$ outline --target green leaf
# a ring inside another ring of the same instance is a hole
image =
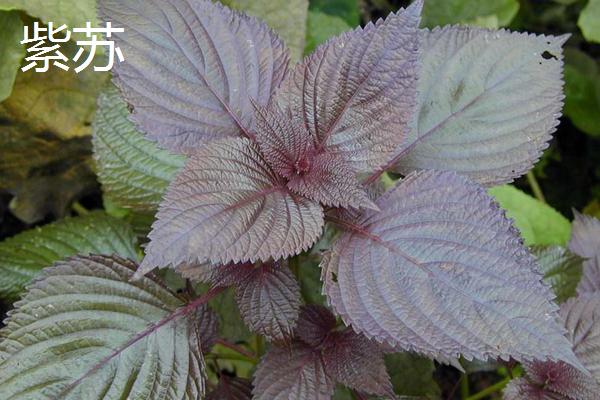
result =
[[[582,266],[584,259],[572,253],[562,246],[534,246],[531,250],[535,257],[537,258],[540,269],[544,276],[544,281],[552,287],[557,297],[557,302],[561,303],[576,294],[576,288],[581,279],[582,273]]]
[[[519,9],[519,4],[517,0],[498,0],[492,1],[470,0],[426,0],[424,6],[422,20],[422,26],[432,28],[436,26],[442,26],[450,24],[465,24],[481,26],[489,28],[496,28],[508,25],[516,15]]]
[[[587,4],[582,11],[579,17],[578,21],[578,25],[582,32],[585,39],[591,42],[600,42],[600,0],[589,0]]]
[[[12,11],[13,12],[0,11],[0,26],[3,28],[0,31],[0,103],[10,96],[22,58],[24,58],[25,50],[20,43],[22,39],[23,30],[23,26],[18,12]]]
[[[565,51],[565,66],[564,70],[565,82],[565,100],[564,113],[570,118],[577,128],[593,136],[600,136],[600,69],[596,61],[585,53],[573,48],[567,48]]]
[[[63,400],[126,399],[199,399],[204,391],[204,361],[201,353],[198,314],[194,313],[196,302],[182,308],[182,301],[158,283],[147,277],[131,282],[136,266],[133,262],[116,257],[100,256],[78,256],[45,269],[39,279],[32,284],[24,298],[16,304],[0,334],[3,340],[0,344],[0,399],[59,399]]]
[[[238,377],[248,379],[252,379],[252,371],[255,367],[255,363],[244,359],[240,355],[239,353],[233,350],[219,344],[216,344],[212,349],[210,354],[218,360],[218,365],[221,370],[226,370]]]
[[[351,28],[342,18],[311,10],[308,14],[308,22],[307,29],[306,46],[304,50],[304,54],[309,54],[319,45],[323,43],[332,37],[340,34],[351,29]]]
[[[0,299],[14,300],[28,283],[44,268],[61,259],[78,254],[115,254],[125,257],[136,259],[136,239],[130,227],[123,221],[109,216],[102,212],[93,212],[85,216],[64,219],[57,222],[23,232],[0,243]]]
[[[433,378],[433,373],[435,369],[433,361],[410,353],[399,353],[395,354],[389,354],[385,356],[385,362],[391,378],[395,393],[404,396],[421,396],[430,399],[435,399],[440,397],[440,390],[437,384]]]
[[[350,27],[355,27],[359,25],[360,21],[360,17],[358,4],[358,0],[310,0],[310,9],[319,12],[342,18]]]
[[[499,202],[501,207],[507,211],[507,216],[514,219],[514,223],[527,245],[565,245],[568,241],[570,237],[571,226],[569,221],[556,210],[510,185],[505,185],[490,189],[489,192]]]
[[[332,400],[355,400],[355,398],[353,395],[351,390],[341,385],[337,385],[334,394],[332,398]]]
[[[297,61],[302,57],[305,40],[306,26],[308,7],[308,0],[221,0],[222,3],[232,8],[264,20],[284,41],[290,50],[291,57],[293,61]]]
[[[93,126],[94,130],[93,143],[99,178],[106,196],[114,205],[140,212],[154,212],[158,205],[167,186],[185,162],[185,157],[171,154],[145,138],[141,132],[137,131],[133,124],[128,118],[129,112],[117,89],[111,84],[101,94],[98,101],[98,108]]]
[[[235,343],[247,341],[252,335],[244,323],[240,314],[237,304],[235,300],[233,288],[229,288],[222,294],[216,298],[212,299],[209,304],[219,317],[219,337],[221,337]],[[209,287],[206,285],[198,285],[205,288]]]

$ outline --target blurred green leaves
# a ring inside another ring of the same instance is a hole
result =
[[[54,22],[57,27],[65,23],[69,28],[80,27],[85,27],[87,21],[92,22],[92,25],[96,25],[97,20],[96,15],[96,0],[0,0],[0,10],[22,10],[31,16],[39,19],[46,23],[50,22]],[[86,36],[82,34],[75,34],[82,38]],[[23,33],[21,29],[21,38]]]
[[[565,52],[565,56],[566,62],[564,70],[565,82],[565,92],[566,96],[564,109],[564,113],[570,118],[577,128],[593,136],[600,136],[600,69],[597,62],[585,53],[574,48],[568,48]]]
[[[433,374],[435,367],[432,360],[410,353],[399,353],[395,354],[390,354],[385,356],[386,365],[391,378],[395,393],[404,396],[419,396],[419,398],[424,398],[431,399],[440,397],[440,389],[433,378]]]
[[[508,25],[516,15],[519,9],[519,2],[516,0],[496,0],[492,1],[470,0],[427,0],[424,4],[422,22],[422,26],[432,28],[436,26],[441,26],[449,24],[465,24],[481,26],[489,28],[496,28]]]
[[[308,8],[308,0],[221,0],[223,4],[246,13],[250,15],[258,17],[265,21],[285,42],[290,50],[292,60],[297,61],[302,57],[305,42],[307,14]]]
[[[0,102],[4,101],[9,96],[12,91],[13,85],[22,59],[25,53],[24,47],[20,43],[23,32],[23,26],[18,12],[14,11],[0,11],[0,27],[3,27],[0,31]]]
[[[335,36],[352,29],[345,20],[339,17],[321,12],[312,10],[308,13],[306,45],[304,50],[305,54],[309,54],[319,45],[323,43],[331,37]]]
[[[357,0],[314,0],[310,2],[307,24],[306,45],[304,50],[305,54],[309,54],[319,45],[331,38],[358,26],[360,22],[360,18]]]
[[[358,4],[358,0],[312,0],[310,3],[310,10],[314,12],[318,12],[332,16],[338,17],[345,21],[347,25],[353,28],[359,25],[360,19]]]
[[[532,197],[510,185],[505,185],[490,189],[489,192],[499,203],[501,207],[507,211],[507,216],[513,219],[515,225],[520,232],[525,244],[529,246],[534,245],[564,245],[569,241],[571,229],[570,222],[563,216],[551,207]]]
[[[583,10],[582,10],[578,20],[578,25],[587,41],[600,43],[600,0],[589,0],[587,4]]]

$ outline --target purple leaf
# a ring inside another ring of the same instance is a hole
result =
[[[99,0],[99,8],[102,20],[111,22],[117,27],[123,27],[125,32],[114,35],[115,42],[123,51],[125,62],[116,64],[114,70],[115,82],[121,89],[127,101],[134,107],[133,120],[149,137],[168,149],[179,152],[190,152],[209,140],[244,134],[250,138],[254,115],[251,99],[260,104],[267,104],[273,92],[285,75],[289,57],[283,43],[264,23],[207,0]]]
[[[563,362],[538,362],[528,363],[524,365],[527,375],[525,378],[519,378],[510,382],[510,383],[504,391],[504,400],[595,400],[600,390],[595,381],[578,370]]]
[[[301,119],[305,129],[314,137],[317,154],[325,149],[342,157],[352,169],[358,172],[369,171],[383,164],[392,156],[396,146],[403,140],[414,109],[416,94],[418,47],[418,27],[422,2],[418,1],[408,8],[377,22],[344,34],[331,40],[317,49],[292,71],[275,97],[289,114]]]
[[[600,291],[600,220],[574,211],[575,218],[572,225],[572,236],[569,245],[570,250],[579,255],[587,259],[583,264],[583,271],[582,278],[577,288],[578,293],[582,293]]]
[[[289,347],[273,347],[261,360],[254,375],[254,400],[283,400],[294,399],[329,400],[334,393],[335,385],[325,372],[320,352],[301,342],[295,342]]]
[[[210,299],[209,294],[186,304],[157,281],[147,277],[135,281],[131,280],[137,264],[116,256],[95,256],[77,256],[61,261],[43,270],[40,276],[33,282],[24,296],[9,313],[6,325],[0,332],[0,398],[55,399],[73,400],[78,399],[123,398],[153,399],[157,398],[192,399],[201,398],[204,393],[205,377],[201,334],[205,320],[196,309]]]
[[[340,383],[364,393],[395,398],[393,388],[384,361],[383,353],[380,347],[363,336],[354,332],[351,328],[337,329],[335,317],[324,306],[309,305],[302,308],[296,331],[296,339],[291,346],[291,350],[287,347],[274,347],[265,357],[263,364],[275,357],[289,356],[289,352],[296,356],[295,352],[315,361],[318,366],[317,370],[322,370],[327,382],[331,384]],[[285,378],[291,382],[298,380],[298,375],[295,370]],[[296,397],[290,396],[290,398],[313,399],[309,396],[303,397]],[[256,383],[257,389],[254,393],[260,393],[260,385]],[[279,360],[282,364],[288,362]]]
[[[206,304],[199,307],[196,312],[196,321],[197,336],[200,340],[200,345],[202,353],[208,353],[217,341],[218,337],[219,320],[217,314]]]
[[[298,119],[294,119],[281,110],[277,104],[272,104],[269,108],[256,107],[257,121],[257,139],[262,152],[274,171],[288,180],[287,187],[294,192],[328,206],[339,207],[361,207],[374,208],[373,204],[356,178],[355,173],[346,163],[340,155],[323,151],[318,152],[313,138]]]
[[[273,341],[283,341],[289,338],[297,321],[300,307],[300,288],[298,283],[286,263],[265,263],[255,267],[251,265],[247,278],[241,281],[236,287],[236,299],[241,315],[249,328]]]
[[[200,282],[209,284],[214,287],[226,287],[235,286],[246,280],[254,267],[252,263],[236,264],[232,263],[224,265],[214,265],[209,263],[195,264],[185,264],[185,263],[175,268],[182,276],[195,282]]]
[[[563,102],[562,59],[562,46],[568,36],[557,37],[514,33],[505,30],[493,31],[479,28],[450,26],[422,32],[422,67],[419,75],[417,117],[400,153],[396,155],[396,171],[404,174],[421,169],[455,170],[486,186],[492,186],[511,181],[528,171],[540,157],[558,124]]]
[[[363,336],[355,333],[350,327],[342,331],[332,333],[326,342],[323,352],[323,357],[326,373],[335,381],[363,393],[394,398],[395,396],[390,378],[387,372],[382,351],[380,347]]]
[[[560,313],[568,332],[568,336],[573,345],[574,352],[580,361],[599,383],[600,381],[600,292],[588,294],[588,293],[570,299],[560,306]]]
[[[582,257],[591,258],[600,254],[600,220],[597,219],[591,216],[585,215],[573,210],[575,218],[572,224],[572,236],[569,245],[569,249]]]
[[[298,321],[297,327],[295,333],[298,339],[315,348],[321,346],[328,335],[336,326],[336,321],[335,317],[326,307],[318,305],[308,305],[302,307]]]
[[[508,400],[526,398],[588,400],[595,400],[600,390],[600,293],[582,295],[570,299],[560,307],[560,315],[568,331],[568,337],[572,344],[576,356],[591,374],[591,377],[563,362],[529,362],[524,364],[526,377],[512,382],[505,392],[504,398]]]
[[[298,174],[306,172],[306,159],[314,153],[314,141],[311,135],[304,127],[301,120],[293,117],[282,110],[277,103],[273,103],[268,107],[255,106],[256,118],[256,136],[260,149],[266,160],[277,174],[289,179]]]
[[[189,266],[177,268],[185,277],[190,278],[211,284],[212,286],[235,287],[235,298],[244,321],[249,328],[273,341],[283,341],[290,338],[299,315],[301,297],[299,284],[285,262],[269,262],[256,265],[249,263],[241,264],[213,265],[205,264],[191,267]]]
[[[224,374],[219,377],[219,383],[216,389],[210,393],[208,395],[205,400],[252,400],[252,386],[251,382],[245,379],[236,377],[230,377]]]
[[[580,294],[592,292],[600,291],[600,253],[594,257],[584,261],[583,266],[583,271],[581,279],[577,287],[577,293]]]
[[[452,172],[424,171],[410,175],[376,201],[382,212],[365,211],[356,221],[337,221],[347,231],[338,238],[322,262],[322,279],[329,302],[346,323],[369,338],[388,343],[397,349],[420,352],[434,358],[451,359],[463,354],[467,359],[514,358],[518,360],[543,359],[563,360],[581,368],[561,327],[551,291],[542,283],[533,258],[524,247],[515,228],[483,188]]]
[[[136,275],[144,274],[156,267],[177,266],[183,263],[193,264],[209,261],[215,264],[223,264],[284,258],[298,253],[309,248],[321,234],[323,223],[323,210],[319,204],[289,192],[280,179],[266,164],[256,145],[248,140],[239,138],[216,141],[204,146],[188,159],[187,164],[169,187],[157,214],[144,259]]]

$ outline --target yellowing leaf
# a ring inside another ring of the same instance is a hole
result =
[[[0,11],[0,27],[3,27],[0,31],[0,103],[10,95],[21,60],[24,55],[24,47],[20,44],[22,33],[22,23],[18,12],[8,12]]]

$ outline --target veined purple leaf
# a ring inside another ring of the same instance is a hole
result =
[[[334,392],[335,385],[325,372],[320,352],[301,342],[294,342],[290,347],[273,347],[261,360],[254,375],[254,400],[284,400],[293,399],[330,400]]]
[[[224,374],[219,377],[219,383],[216,389],[207,395],[206,400],[252,400],[252,386],[251,382],[245,379],[236,377],[230,377]]]
[[[218,338],[219,320],[218,316],[215,311],[212,310],[208,304],[206,304],[199,307],[196,312],[197,330],[198,328],[197,335],[200,340],[200,346],[202,353],[208,353],[216,342]]]
[[[600,383],[600,292],[595,293],[586,293],[570,299],[560,307],[560,313],[568,332],[568,337],[573,344],[573,348],[576,355],[581,362],[597,381]]]
[[[594,257],[584,261],[583,266],[583,270],[581,280],[577,287],[577,293],[580,294],[584,293],[600,291],[600,253]]]
[[[260,148],[266,160],[276,173],[288,179],[298,174],[306,172],[308,166],[306,160],[313,155],[315,146],[313,137],[305,128],[301,120],[282,110],[277,103],[271,103],[267,108],[255,104],[256,120],[256,138]]]
[[[600,392],[600,388],[593,379],[571,366],[563,362],[538,362],[527,363],[524,365],[527,375],[526,377],[513,380],[509,384],[504,391],[503,400],[595,400]]]
[[[301,297],[299,284],[285,262],[269,262],[256,265],[251,263],[219,265],[202,264],[204,265],[179,267],[178,271],[185,277],[211,284],[212,286],[235,287],[235,298],[242,317],[249,328],[273,341],[283,341],[290,338],[299,315]]]
[[[336,326],[336,318],[326,307],[318,305],[308,305],[302,307],[300,313],[297,326],[295,333],[298,339],[315,348],[321,346],[329,334]]]
[[[298,174],[292,177],[288,182],[287,187],[291,190],[306,197],[319,202],[327,206],[349,208],[347,207],[377,209],[365,190],[361,187],[355,175],[355,172],[351,170],[343,159],[339,155],[328,153],[323,153],[314,156],[309,162],[309,169],[303,174]]]
[[[356,172],[369,171],[385,163],[405,136],[408,124],[414,110],[416,95],[418,49],[418,27],[422,2],[418,1],[408,8],[377,22],[344,34],[331,40],[318,48],[294,69],[275,96],[277,102],[295,116],[299,116],[305,128],[314,138],[318,154],[324,149],[342,157]]]
[[[274,347],[265,357],[261,365],[271,362],[277,357],[282,365],[288,363],[281,357],[305,357],[307,362],[316,362],[315,370],[322,371],[325,382],[331,385],[338,383],[345,385],[364,393],[395,398],[392,385],[385,366],[382,348],[362,335],[358,334],[348,327],[341,330],[336,328],[336,320],[329,310],[322,306],[309,305],[302,308],[296,331],[295,340],[290,347]],[[255,395],[263,392],[259,391],[267,385],[263,383],[269,379],[266,368],[263,375],[255,379],[256,387]],[[297,370],[285,371],[287,376],[276,377],[278,381],[287,380],[288,384],[298,381],[298,374]],[[313,399],[309,395],[295,397],[290,395],[294,399]],[[291,393],[283,390],[282,395]],[[276,384],[273,379],[270,384]]]
[[[542,359],[563,360],[581,368],[561,327],[551,291],[542,283],[533,258],[524,247],[517,231],[485,190],[467,179],[452,172],[424,171],[410,175],[376,201],[382,212],[365,211],[356,221],[340,221],[340,225],[348,230],[338,238],[322,262],[322,279],[329,302],[346,323],[369,338],[388,343],[397,349],[413,351],[448,360],[463,355],[468,359],[513,358],[519,360]]]
[[[200,282],[209,284],[214,287],[226,287],[235,286],[246,280],[254,267],[253,263],[248,263],[236,264],[232,263],[224,265],[214,265],[209,263],[195,264],[185,264],[185,263],[175,268],[184,278],[192,280],[194,282]]]
[[[573,222],[573,230],[571,234],[571,240],[569,243],[569,249],[573,252],[587,259],[583,263],[583,273],[577,289],[577,293],[584,293],[600,291],[600,220],[588,215],[581,214],[574,210],[575,218]]]
[[[563,362],[529,362],[524,364],[526,377],[513,382],[505,391],[505,400],[530,398],[549,399],[592,400],[596,399],[600,391],[600,293],[580,295],[576,298],[571,298],[560,307],[560,315],[568,331],[568,336],[573,345],[573,349],[577,357],[591,374],[590,376]]]
[[[259,104],[267,104],[274,90],[282,80],[287,69],[289,55],[282,42],[263,22],[228,9],[220,4],[207,0],[99,0],[99,8],[102,20],[112,22],[115,26],[124,28],[124,32],[115,34],[114,39],[123,52],[126,62],[116,63],[114,71],[115,82],[134,109],[132,118],[149,137],[168,149],[179,152],[189,152],[209,140],[243,134],[251,136],[254,115],[251,98]]]
[[[572,224],[572,236],[569,245],[570,250],[582,257],[591,258],[600,254],[600,220],[597,219],[591,216],[582,214],[574,210],[574,220]]]
[[[505,30],[493,31],[479,28],[451,26],[422,31],[422,65],[419,77],[417,115],[410,134],[397,155],[395,170],[404,174],[419,169],[455,170],[486,186],[492,186],[511,181],[529,170],[541,155],[559,122],[564,97],[562,89],[562,47],[568,36],[557,37],[509,32]]]
[[[169,187],[157,214],[144,259],[136,275],[144,274],[156,267],[177,266],[183,263],[194,264],[209,261],[215,264],[223,264],[284,258],[298,253],[309,248],[321,234],[323,223],[323,210],[319,204],[290,192],[282,183],[281,179],[269,168],[255,144],[246,139],[239,138],[216,141],[204,146],[189,158],[184,168]]]
[[[299,118],[294,118],[280,109],[275,103],[267,107],[256,106],[257,124],[256,134],[260,148],[266,159],[275,171],[288,180],[287,187],[294,192],[328,206],[339,207],[361,207],[374,208],[373,204],[357,179],[355,172],[351,169],[340,155],[328,152],[325,150],[319,151],[313,137],[306,129]]]
[[[16,303],[0,333],[0,398],[91,400],[111,398],[166,399],[197,399],[203,396],[205,380],[202,335],[204,319],[201,312],[194,312],[194,307],[183,303],[179,298],[153,279],[146,277],[136,281],[131,280],[136,267],[134,262],[115,256],[75,256],[43,270],[41,274],[31,285],[21,301]]]
[[[332,333],[326,342],[323,352],[323,357],[326,373],[335,381],[360,392],[391,398],[395,398],[393,387],[385,365],[383,353],[380,347],[363,336],[356,333],[349,327],[342,331]]]
[[[298,318],[301,298],[299,285],[286,263],[265,263],[257,266],[252,266],[246,278],[236,286],[236,299],[241,315],[249,328],[273,341],[283,341],[291,337],[293,329]]]
[[[577,288],[578,293],[582,293],[600,291],[600,220],[574,211],[575,217],[572,226],[572,236],[569,245],[570,250],[586,259],[583,264],[583,271],[582,278]]]

